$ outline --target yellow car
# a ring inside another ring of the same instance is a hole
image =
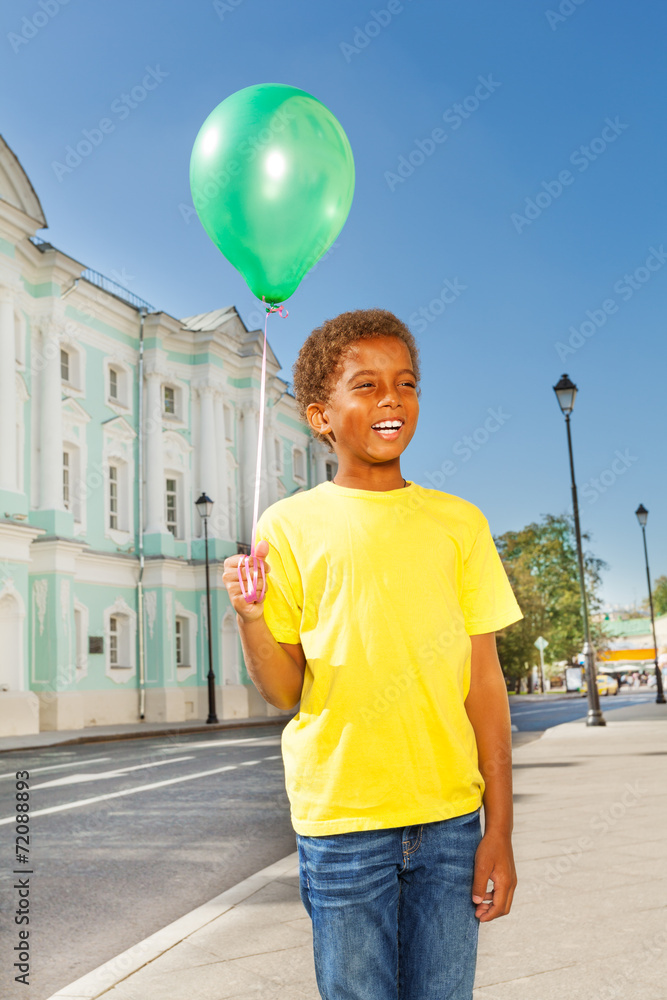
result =
[[[599,695],[617,695],[619,688],[618,680],[613,675],[601,674],[597,674],[596,680]],[[587,696],[587,681],[585,677],[582,682],[581,695]]]

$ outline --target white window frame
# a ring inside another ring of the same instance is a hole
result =
[[[118,683],[123,683],[131,679],[136,671],[136,612],[132,610],[122,597],[118,597],[114,604],[104,610],[104,628],[105,668],[106,675]],[[117,653],[119,663],[111,664],[111,631],[110,624],[112,619],[116,619],[118,640]]]
[[[134,505],[133,501],[134,465],[133,443],[136,433],[128,424],[124,416],[120,415],[105,423],[104,430],[103,461],[102,466],[104,478],[104,536],[119,546],[126,545],[132,540],[134,528]],[[111,528],[110,496],[111,492],[109,467],[117,467],[118,493],[117,528]]]
[[[327,481],[332,481],[334,478],[337,470],[334,462],[326,461],[325,465],[325,469]],[[331,475],[328,473],[331,472]]]
[[[60,341],[60,354],[59,361],[62,387],[68,395],[82,396],[85,383],[85,352],[70,339]],[[63,362],[62,357],[63,352],[68,355],[68,377],[64,379],[62,369]]]
[[[112,365],[110,365],[108,371],[108,376],[109,380],[108,391],[109,398],[117,404],[120,398],[119,387],[119,379],[120,371]]]
[[[176,635],[176,622],[180,622],[185,625],[182,643],[183,653],[186,661],[180,667],[176,661],[176,644],[174,640],[174,661],[176,665],[177,682],[181,682],[196,673],[198,617],[196,613],[188,610],[179,601],[175,600],[174,639]]]
[[[279,436],[274,436],[274,450],[275,472],[276,475],[282,475],[284,471],[284,444],[283,439]]]
[[[71,452],[65,445],[62,455],[62,486],[63,504],[66,510],[71,510],[71,495],[70,491],[71,483],[70,478],[72,470],[71,456]]]
[[[177,395],[178,391],[175,386],[165,383],[162,387],[162,410],[163,416],[170,418],[178,418],[179,416],[177,401]],[[173,410],[168,409],[167,404],[169,398],[173,406]]]
[[[129,365],[115,357],[107,357],[104,363],[105,395],[106,404],[117,414],[123,415],[132,410],[132,396],[133,374],[132,369]],[[112,371],[116,375],[117,397],[112,396],[111,390],[112,382]]]
[[[185,534],[182,513],[182,501],[181,497],[182,487],[182,476],[178,473],[173,472],[166,470],[164,479],[165,513],[165,524],[167,531],[173,534],[174,540],[183,540]],[[175,528],[173,532],[169,526],[169,496],[173,494],[174,500]],[[174,491],[168,490],[168,483],[174,482]]]
[[[120,486],[119,465],[110,463],[107,468],[108,474],[107,478],[108,496],[108,522],[107,527],[111,530],[119,531],[119,490]]]
[[[71,354],[67,347],[60,346],[60,369],[61,381],[70,384],[71,380],[70,378],[71,374]]]

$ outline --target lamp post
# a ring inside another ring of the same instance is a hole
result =
[[[215,723],[219,721],[216,714],[215,703],[215,675],[213,670],[210,586],[208,544],[208,519],[212,511],[213,501],[203,492],[194,504],[203,520],[204,528],[205,548],[206,582],[207,608],[208,654],[209,665],[208,678],[208,690],[209,712],[206,723]]]
[[[578,389],[565,373],[554,388],[561,410],[565,416],[571,476],[571,485],[577,549],[584,632],[584,645],[583,650],[586,666],[588,709],[586,726],[605,726],[606,722],[600,709],[595,666],[595,656],[590,640],[587,600],[585,587],[584,566],[576,485],[573,458],[570,424],[570,417]]]
[[[648,516],[648,511],[641,503],[635,512],[642,531],[645,559],[651,616],[652,630],[655,653],[655,664],[657,691],[656,704],[666,704],[665,700],[662,679],[662,673],[658,661],[658,651],[655,627],[655,623],[651,581],[650,574],[645,530]]]

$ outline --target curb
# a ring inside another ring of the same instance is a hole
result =
[[[93,1000],[110,990],[203,927],[244,901],[293,868],[298,858],[297,851],[251,876],[176,920],[50,996],[47,1000]]]
[[[57,731],[53,731],[53,742],[42,742],[33,744],[7,747],[2,746],[2,740],[20,739],[23,737],[0,737],[0,754],[4,753],[46,749],[51,747],[135,739],[144,739],[163,736],[176,736],[181,737],[196,733],[209,733],[238,728],[255,727],[286,723],[292,719],[294,714],[287,715],[242,719],[213,724],[203,724],[184,728],[170,727],[142,731],[140,727],[132,731],[117,733],[94,733],[63,739],[57,739]],[[36,736],[41,734],[31,734]]]

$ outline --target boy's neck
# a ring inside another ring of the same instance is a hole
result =
[[[346,469],[340,465],[333,479],[335,485],[347,488],[380,492],[384,492],[406,487],[406,482],[400,470],[400,466],[371,466],[366,469]]]

